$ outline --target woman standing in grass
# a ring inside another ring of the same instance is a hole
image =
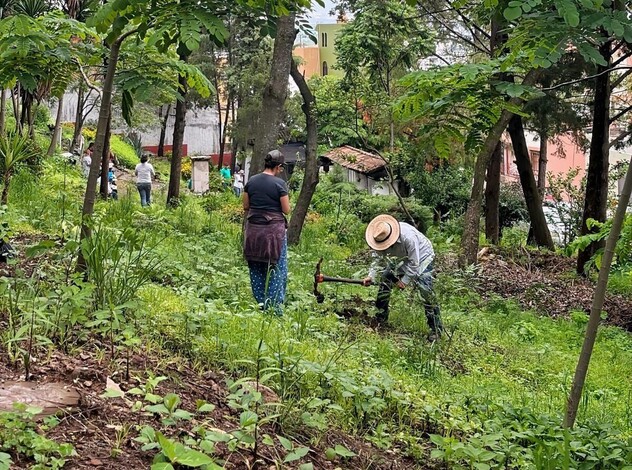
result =
[[[286,231],[287,223],[285,217],[290,211],[287,183],[278,176],[283,171],[284,157],[280,151],[274,150],[265,155],[265,171],[250,178],[244,189],[243,198],[243,205],[246,215],[244,246],[244,255],[249,265],[251,285],[254,297],[263,309],[273,308],[278,315],[282,315],[282,305],[284,301],[287,281],[287,240]]]
[[[141,158],[141,162],[135,168],[135,174],[137,178],[137,188],[139,192],[141,201],[141,206],[145,207],[151,204],[151,186],[152,180],[155,176],[155,172],[153,166],[148,161],[148,156],[144,154]]]

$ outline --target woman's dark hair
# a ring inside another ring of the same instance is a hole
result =
[[[93,148],[95,144],[94,142],[90,142],[87,148],[88,149],[89,149]]]
[[[280,165],[284,164],[284,155],[278,150],[271,150],[265,157],[264,163],[264,167],[267,169],[275,168]]]
[[[140,159],[141,163],[146,163],[148,160],[148,156],[146,155],[142,155]]]

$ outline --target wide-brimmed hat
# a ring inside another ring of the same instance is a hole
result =
[[[365,234],[365,238],[368,245],[375,250],[385,250],[394,244],[398,239],[400,235],[400,226],[398,221],[392,216],[385,214],[381,214],[374,218],[368,225]]]

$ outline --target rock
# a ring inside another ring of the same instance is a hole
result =
[[[63,383],[41,383],[7,381],[0,386],[0,411],[12,411],[14,403],[22,403],[34,407],[41,408],[43,411],[38,416],[47,416],[55,414],[60,410],[78,405],[80,398],[78,391],[73,387]]]

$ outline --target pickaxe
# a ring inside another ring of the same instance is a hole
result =
[[[322,256],[316,266],[314,277],[314,288],[313,292],[316,298],[318,303],[322,303],[324,300],[324,295],[318,291],[318,287],[319,283],[326,282],[334,282],[355,284],[360,285],[364,285],[364,281],[359,279],[352,279],[348,278],[334,277],[326,276],[321,273],[321,264],[323,259]]]

